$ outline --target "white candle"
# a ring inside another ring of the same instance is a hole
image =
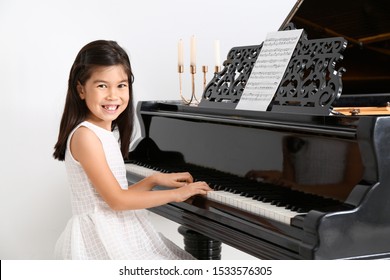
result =
[[[178,43],[178,66],[180,67],[184,65],[183,52],[183,42],[181,38]]]
[[[215,40],[214,43],[215,60],[215,65],[216,67],[220,67],[221,64],[220,59],[220,42],[219,40]]]
[[[192,66],[196,66],[196,40],[195,36],[193,36],[191,37],[190,52],[190,65]]]

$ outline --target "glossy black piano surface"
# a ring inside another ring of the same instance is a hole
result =
[[[205,180],[217,189],[226,188],[240,192],[255,188],[262,189],[265,185],[276,191],[269,198],[284,207],[288,204],[304,213],[293,218],[290,225],[215,202],[202,197],[196,197],[185,203],[176,203],[154,209],[157,213],[210,237],[223,242],[260,258],[294,259],[372,258],[386,256],[390,251],[390,218],[388,214],[390,193],[389,164],[387,143],[390,139],[390,117],[364,116],[355,117],[337,116],[313,116],[291,115],[268,112],[244,112],[232,110],[215,110],[192,107],[173,102],[142,102],[137,109],[143,124],[143,137],[130,154],[130,162],[144,164],[149,167],[173,172],[187,170],[193,173],[196,179]],[[306,195],[274,183],[257,182],[245,176],[253,177],[253,171],[277,171],[280,175],[286,172],[294,171],[295,189],[304,188]],[[141,178],[129,173],[129,181],[134,182]],[[286,168],[286,160],[296,164]],[[316,149],[309,151],[312,144]],[[302,151],[306,154],[298,156]]]
[[[216,200],[211,197],[194,197],[185,203],[172,203],[151,210],[213,240],[220,241],[254,256],[264,259],[370,259],[390,257],[390,151],[390,116],[361,115],[355,116],[333,115],[310,115],[267,111],[261,112],[184,105],[178,101],[162,101],[158,102],[139,102],[137,112],[143,134],[129,155],[128,163],[145,166],[149,170],[165,172],[190,171],[195,179],[207,181],[215,190],[233,197],[234,205]],[[390,27],[388,14],[389,6],[388,1],[381,0],[369,1],[324,1],[304,0],[297,3],[281,28],[292,22],[299,28],[304,28],[310,38],[325,38],[331,36],[343,36],[349,41],[344,54],[343,66],[347,71],[343,77],[343,93],[333,106],[381,106],[390,101]],[[258,213],[245,204],[249,200],[272,205],[270,212]],[[139,181],[143,176],[128,170],[129,183]],[[287,209],[293,213],[291,218],[283,216],[273,209]]]

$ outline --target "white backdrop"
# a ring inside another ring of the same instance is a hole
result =
[[[196,35],[198,43],[198,71],[204,63],[211,71],[214,61],[213,43],[215,39],[220,39],[222,61],[231,47],[260,44],[264,40],[266,32],[277,31],[296,0],[275,0],[271,1],[249,0],[144,0],[140,1],[122,0],[69,0],[63,1],[41,0],[0,0],[0,94],[2,103],[0,113],[2,124],[0,149],[0,259],[51,259],[55,242],[71,215],[68,185],[63,163],[56,161],[52,158],[53,146],[56,141],[60,119],[64,104],[69,69],[77,53],[82,46],[92,40],[101,39],[115,40],[128,51],[135,76],[134,92],[136,100],[178,99],[177,54],[177,43],[180,38],[184,39],[185,65],[189,65],[189,43],[191,35]],[[160,230],[172,232],[172,224],[154,216]],[[229,252],[224,258],[238,258],[247,256]],[[202,77],[199,73],[197,79],[200,88]],[[191,90],[185,80],[185,90]]]

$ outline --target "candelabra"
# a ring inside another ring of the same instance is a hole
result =
[[[196,66],[194,65],[190,65],[191,83],[191,95],[190,99],[185,98],[183,94],[183,82],[182,75],[184,72],[184,66],[180,65],[178,66],[179,82],[179,86],[180,96],[182,100],[185,105],[197,105],[201,102],[196,98],[195,82]],[[204,65],[202,66],[203,78],[203,91],[204,91],[207,85],[207,78],[208,66]],[[214,73],[216,73],[220,72],[221,67],[216,65],[215,67],[214,65]]]
[[[190,43],[190,63],[191,85],[191,96],[189,100],[183,96],[183,86],[182,75],[184,71],[183,62],[184,61],[183,56],[183,43],[182,39],[179,40],[178,45],[178,64],[179,82],[179,86],[180,96],[184,104],[189,105],[197,105],[201,102],[196,97],[195,81],[196,67],[196,39],[194,35],[192,35]],[[216,40],[214,44],[215,54],[215,73],[218,73],[220,70],[220,47],[219,40]],[[208,66],[204,65],[202,66],[203,78],[203,92],[205,91],[207,83],[207,78]]]
[[[180,96],[184,104],[189,105],[191,104],[196,105],[200,103],[196,97],[195,82],[196,66],[194,65],[190,65],[191,81],[191,85],[192,91],[191,96],[189,100],[184,97],[183,92],[183,88],[182,83],[183,85],[182,79],[182,75],[184,71],[184,67],[182,66],[178,66],[179,80]]]

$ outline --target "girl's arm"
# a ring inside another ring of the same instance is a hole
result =
[[[74,158],[80,163],[90,180],[93,186],[111,208],[118,211],[123,210],[140,209],[149,208],[162,205],[171,202],[180,202],[185,200],[194,195],[201,194],[206,194],[210,189],[206,183],[202,182],[193,183],[191,175],[187,173],[180,173],[166,174],[160,173],[150,176],[131,186],[127,190],[123,190],[112,173],[107,163],[101,142],[95,134],[89,129],[84,127],[79,127],[73,135],[70,145],[71,152]],[[150,191],[157,184],[166,186],[177,187],[169,190],[159,191]]]
[[[157,185],[171,187],[182,187],[190,183],[193,183],[193,179],[190,173],[186,172],[180,173],[160,173],[158,172],[133,185],[132,188],[140,190],[150,190],[155,186]],[[146,184],[142,181],[151,181],[152,184]]]

